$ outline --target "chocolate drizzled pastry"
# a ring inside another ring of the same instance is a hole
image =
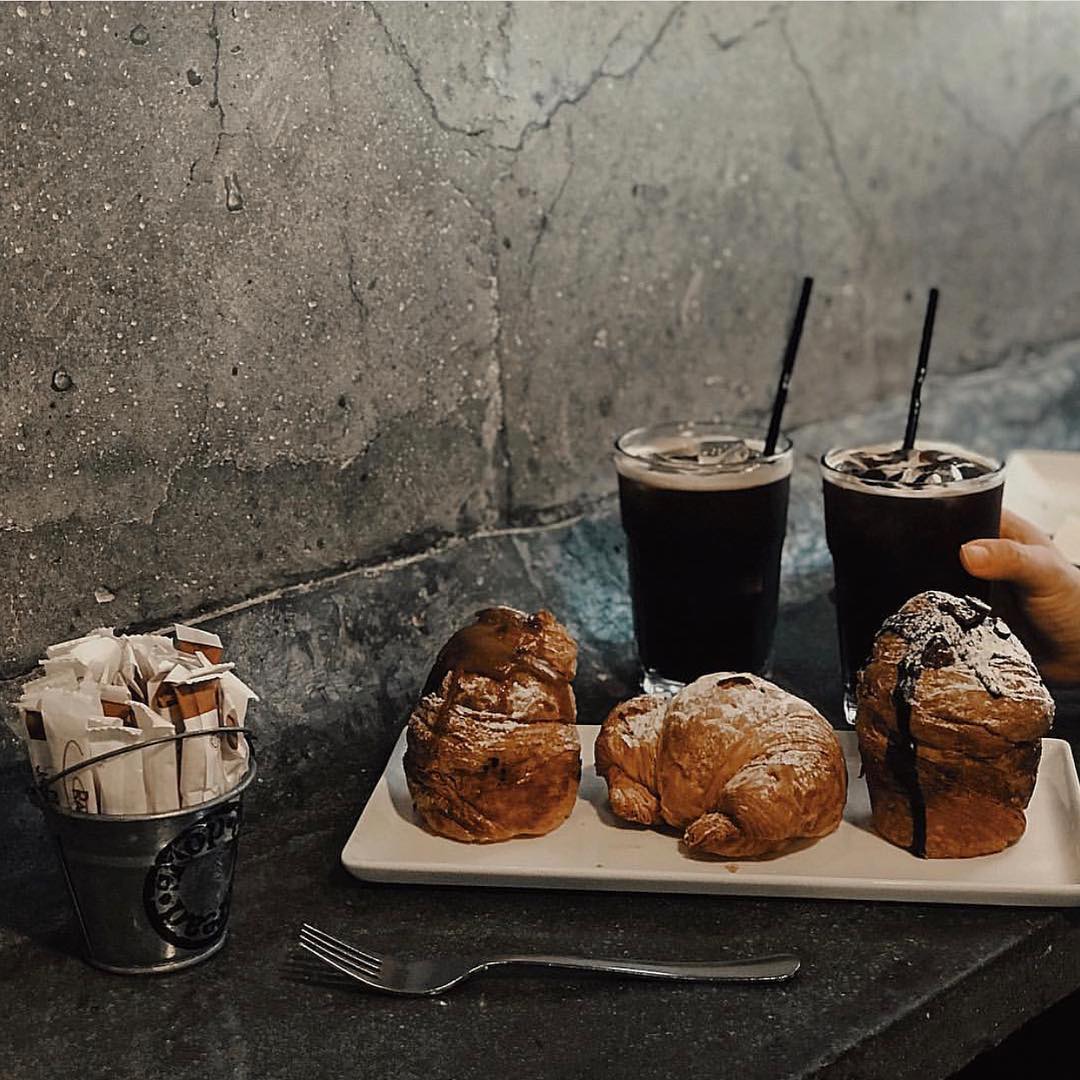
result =
[[[409,721],[404,769],[416,812],[429,831],[461,841],[486,842],[547,833],[562,823],[573,808],[580,777],[580,746],[576,725],[576,708],[571,682],[576,670],[577,643],[551,613],[543,610],[531,615],[504,606],[478,612],[474,623],[457,631],[440,652]]]
[[[1027,651],[1005,623],[979,600],[933,591],[916,595],[881,626],[869,662],[858,677],[856,728],[872,806],[874,827],[885,838],[919,856],[934,858],[968,857],[1002,850],[1024,834],[1026,807],[1033,791],[1040,755],[1040,739],[1049,732],[1055,707]]]

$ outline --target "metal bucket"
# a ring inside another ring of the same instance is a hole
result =
[[[52,803],[50,785],[67,776],[113,756],[188,737],[243,733],[251,749],[251,738],[245,728],[227,727],[156,739],[93,757],[31,788],[31,800],[42,810],[55,842],[85,946],[87,961],[97,968],[127,974],[168,972],[189,966],[213,956],[225,943],[242,813],[242,794],[257,774],[254,753],[250,753],[248,771],[238,785],[220,797],[197,806],[153,815],[90,815],[63,809]]]

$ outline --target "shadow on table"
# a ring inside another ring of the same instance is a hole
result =
[[[1035,1062],[1067,1061],[1075,1057],[1075,1028],[1080,1015],[1080,990],[1061,1001],[1022,1027],[998,1046],[986,1051],[952,1076],[950,1080],[1011,1080],[1017,1077],[1033,1075],[1039,1072],[1032,1067]],[[1076,1071],[1066,1066],[1060,1075],[1074,1075]],[[1047,1065],[1047,1076],[1052,1072]]]
[[[774,682],[809,702],[836,727],[846,730],[847,726],[842,714],[842,691],[834,605],[826,594],[822,594],[802,604],[784,606],[779,613],[775,641]]]
[[[29,939],[51,951],[80,956],[80,943],[58,858],[40,813],[31,805],[27,796],[28,775],[25,769],[12,767],[0,771],[0,818],[5,824],[0,845],[0,927],[5,934]]]

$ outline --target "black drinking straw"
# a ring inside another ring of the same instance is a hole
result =
[[[784,357],[781,374],[774,399],[771,418],[763,452],[764,456],[770,456],[774,453],[780,433],[781,422],[810,297],[814,279],[810,277],[804,277],[799,301]]]
[[[938,288],[930,288],[922,335],[917,367],[915,372],[903,445],[903,450],[909,450],[914,447],[921,406],[921,390],[926,374],[939,294]]]

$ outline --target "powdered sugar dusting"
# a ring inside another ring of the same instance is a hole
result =
[[[671,700],[670,710],[673,717],[680,719],[691,717],[722,721],[746,715],[752,715],[763,721],[780,713],[796,718],[818,715],[810,704],[762,678],[749,673],[720,672],[702,676],[679,691]],[[799,723],[802,719],[792,719],[793,725]]]
[[[644,824],[666,823],[682,830],[687,851],[740,857],[773,853],[792,839],[822,836],[836,828],[842,815],[847,777],[842,751],[832,727],[809,704],[767,681],[746,673],[717,673],[700,677],[673,697],[639,697],[615,707],[605,720],[596,744],[597,770],[608,782],[611,807],[618,816]]]
[[[624,745],[632,749],[657,741],[663,718],[664,710],[667,704],[667,699],[660,699],[658,704],[641,712],[633,713],[621,717],[617,733]]]
[[[942,591],[928,591],[911,598],[900,610],[883,624],[880,634],[895,634],[908,644],[903,664],[911,683],[910,694],[921,672],[928,669],[956,666],[967,669],[993,697],[1003,696],[1008,688],[1005,673],[1018,668],[1029,677],[1038,679],[1038,673],[1029,653],[1003,620],[994,617],[988,605],[973,597],[958,597]]]

